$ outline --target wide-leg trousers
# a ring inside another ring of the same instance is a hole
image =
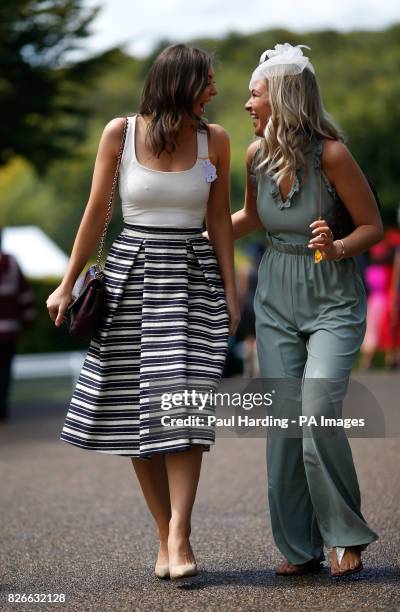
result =
[[[350,258],[336,262],[324,261],[315,265],[310,249],[306,246],[277,241],[269,236],[267,248],[260,266],[255,302],[257,347],[262,377],[281,379],[281,406],[276,409],[295,419],[300,415],[320,417],[339,417],[351,369],[365,333],[366,299],[364,287],[354,259]],[[323,547],[367,545],[379,537],[368,525],[361,512],[360,492],[350,446],[343,427],[324,432],[309,426],[302,435],[295,437],[269,434],[267,442],[268,493],[273,535],[277,546],[290,563],[300,564],[312,559],[324,559]]]

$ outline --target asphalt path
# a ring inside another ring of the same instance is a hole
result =
[[[193,519],[192,543],[200,569],[200,574],[185,586],[157,579],[153,573],[157,545],[152,522],[143,500],[129,459],[79,449],[58,440],[66,407],[58,405],[15,406],[10,422],[0,425],[1,493],[0,610],[53,610],[57,609],[95,611],[180,611],[349,610],[400,610],[399,554],[400,538],[400,437],[352,439],[351,443],[363,498],[363,513],[381,538],[363,554],[365,571],[336,583],[329,577],[328,567],[320,575],[294,578],[276,577],[272,568],[282,559],[273,542],[266,498],[265,440],[220,438],[205,458]],[[391,405],[392,415],[399,409],[400,375],[368,376],[368,384],[384,402]],[[8,603],[9,595],[18,594],[45,594],[53,603]],[[65,594],[65,603],[54,603],[55,594]]]

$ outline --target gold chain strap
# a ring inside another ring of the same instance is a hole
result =
[[[321,152],[320,167],[320,180],[319,201],[319,220],[323,219],[322,214],[322,154]],[[314,263],[320,263],[324,258],[324,254],[318,249],[317,248],[314,252]]]
[[[117,162],[112,184],[108,206],[106,216],[105,222],[104,229],[99,242],[98,252],[96,262],[97,266],[101,267],[101,258],[104,246],[106,236],[109,224],[111,219],[112,213],[112,209],[115,196],[116,187],[119,176],[121,162],[126,136],[128,124],[128,117],[126,117],[120,146],[117,158]]]
[[[322,166],[320,169],[320,189],[319,208],[319,220],[323,219],[322,218]],[[322,165],[322,161],[321,159],[321,163]]]

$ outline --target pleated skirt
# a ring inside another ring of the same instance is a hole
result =
[[[221,377],[227,352],[229,320],[222,282],[214,250],[199,228],[178,228],[152,227],[124,224],[123,230],[113,242],[105,263],[106,310],[102,324],[90,343],[66,416],[60,439],[75,446],[100,452],[146,459],[157,453],[187,451],[195,444],[207,451],[215,439],[215,429],[207,417],[214,412],[211,404],[201,409],[202,423],[197,426],[193,417],[199,415],[199,406],[187,401],[162,403],[169,393],[196,388],[216,390]],[[167,415],[175,421],[173,426],[163,424]]]

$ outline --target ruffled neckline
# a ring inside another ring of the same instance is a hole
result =
[[[285,200],[283,200],[279,187],[276,180],[271,174],[267,172],[270,179],[270,191],[273,198],[279,209],[284,209],[292,207],[292,200],[295,194],[300,191],[302,169],[296,171],[291,188]],[[312,152],[314,160],[314,166],[316,169],[320,168],[322,149],[323,144],[322,141],[317,139],[313,136],[306,145],[303,151],[306,156]]]
[[[270,174],[271,184],[271,194],[280,209],[287,208],[291,207],[291,201],[295,193],[297,193],[300,189],[300,182],[299,177],[296,171],[292,186],[287,196],[286,200],[283,200],[279,187],[275,179]]]

